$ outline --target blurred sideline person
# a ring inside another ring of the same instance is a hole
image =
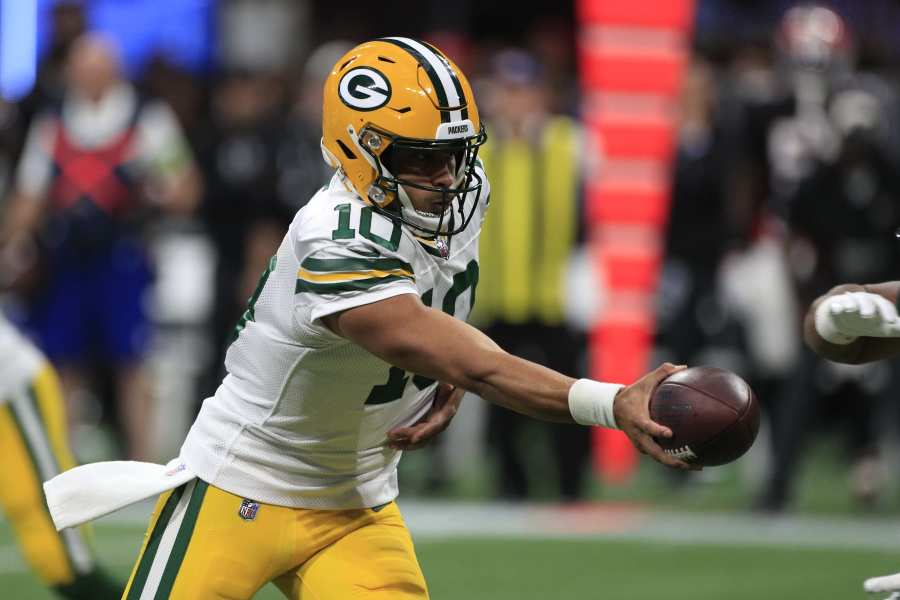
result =
[[[806,315],[804,325],[804,335],[807,345],[821,357],[837,362],[849,364],[860,364],[900,356],[900,317],[896,306],[900,300],[900,280],[882,283],[865,285],[845,284],[836,287],[813,302]],[[888,600],[900,600],[900,573],[894,575],[872,578],[865,582],[864,586],[867,592],[893,592]]]
[[[197,153],[206,184],[201,214],[210,231],[218,259],[216,274],[216,298],[213,319],[216,359],[211,366],[206,393],[213,393],[223,375],[222,360],[231,337],[233,325],[243,312],[246,302],[296,212],[332,177],[334,171],[321,159],[322,83],[334,64],[354,44],[336,41],[317,48],[308,58],[292,101],[291,112],[286,117],[279,114],[278,86],[273,75],[262,71],[236,70],[225,72],[215,85],[209,122],[201,135]]]
[[[278,171],[278,192],[280,203],[290,208],[292,215],[304,205],[333,176],[333,169],[322,160],[320,148],[323,101],[322,83],[331,71],[335,61],[355,45],[345,40],[332,40],[312,50],[304,65],[300,81],[296,84],[279,151],[282,162]]]
[[[854,127],[842,135],[840,151],[834,162],[818,165],[800,184],[790,204],[791,251],[810,253],[808,277],[797,285],[802,306],[841,281],[873,282],[889,279],[898,271],[900,251],[892,233],[900,224],[900,217],[895,208],[900,202],[900,183],[895,174],[896,167],[879,147],[870,128]],[[885,487],[884,465],[878,449],[880,408],[892,404],[897,366],[892,360],[852,367],[838,366],[804,352],[793,374],[793,385],[815,391],[795,394],[789,402],[793,407],[780,413],[783,442],[780,446],[779,466],[774,474],[771,501],[786,497],[787,485],[811,427],[811,417],[830,404],[839,407],[841,428],[847,436],[847,455],[852,462],[851,490],[857,502],[866,507],[872,507]]]
[[[66,63],[73,43],[86,32],[87,21],[84,3],[79,0],[64,0],[54,3],[49,12],[49,21],[47,29],[49,36],[46,49],[38,67],[35,84],[30,93],[18,103],[26,124],[30,123],[38,111],[42,110],[47,102],[60,100],[64,92]]]
[[[801,348],[785,353],[801,336],[791,329],[802,321],[791,317],[795,306],[806,306],[815,298],[842,281],[874,282],[893,277],[899,252],[889,235],[898,225],[896,209],[897,101],[890,81],[857,64],[851,27],[837,12],[823,5],[804,3],[785,11],[774,37],[773,70],[751,53],[744,58],[743,91],[735,111],[739,160],[729,185],[735,206],[740,212],[752,205],[756,218],[743,217],[737,221],[749,225],[746,235],[759,250],[777,243],[780,253],[771,256],[770,265],[790,276],[790,296],[782,295],[783,285],[767,285],[755,300],[755,316],[745,334],[751,351],[766,331],[777,343],[762,354],[753,351],[755,365],[764,366],[777,351],[784,355],[783,369],[766,368],[761,397],[772,397],[773,464],[756,504],[759,509],[775,512],[788,508],[813,426],[819,420],[834,424],[847,441],[851,489],[857,503],[871,507],[879,496],[881,462],[877,454],[878,410],[890,397],[894,366],[888,362],[851,368],[834,365]],[[754,295],[733,287],[735,298]]]
[[[225,359],[228,373],[213,397],[206,399],[177,459],[165,467],[143,463],[95,463],[62,475],[44,485],[57,526],[78,522],[162,490],[124,598],[192,599],[249,599],[270,580],[291,600],[424,599],[429,595],[398,505],[397,465],[403,450],[416,448],[448,426],[464,390],[527,415],[549,421],[622,428],[637,447],[665,465],[683,469],[692,468],[662,451],[652,438],[672,433],[649,419],[648,399],[656,384],[679,367],[665,364],[628,387],[574,378],[508,354],[466,322],[479,278],[478,241],[491,189],[476,153],[486,137],[468,80],[438,49],[412,38],[382,38],[355,47],[337,61],[324,86],[322,153],[337,172],[295,217],[250,300]],[[157,468],[160,484],[121,490],[121,482],[137,470]],[[113,503],[108,490],[115,488],[122,492]],[[63,488],[79,492],[69,502]],[[79,519],[59,520],[80,510]]]
[[[166,105],[143,98],[122,78],[116,52],[111,42],[96,35],[85,35],[73,43],[66,65],[66,89],[61,104],[52,106],[32,122],[16,177],[15,188],[0,233],[4,269],[14,270],[16,259],[36,238],[43,249],[39,275],[28,297],[24,327],[35,336],[44,352],[58,368],[72,419],[78,423],[82,390],[89,389],[89,370],[99,363],[113,370],[119,420],[125,435],[125,453],[132,458],[148,458],[153,434],[150,424],[152,388],[143,363],[150,335],[144,296],[153,275],[140,228],[153,204],[175,214],[191,213],[200,185],[188,147],[172,112]]]
[[[727,189],[727,142],[712,65],[700,56],[694,56],[685,71],[676,116],[677,134],[672,174],[672,203],[667,226],[663,268],[657,303],[657,348],[670,361],[689,364],[706,364],[733,370],[748,378],[753,374],[744,355],[743,332],[735,310],[730,309],[721,281],[728,253],[738,244],[738,234],[734,216],[730,211]]]
[[[485,118],[492,136],[479,155],[492,175],[491,197],[492,209],[482,232],[479,301],[471,320],[506,351],[568,374],[585,369],[586,336],[567,325],[564,310],[564,271],[578,239],[580,172],[580,130],[574,119],[551,111],[551,92],[547,75],[534,57],[523,49],[507,48],[494,57],[486,102]],[[535,446],[534,434],[546,434],[556,472],[556,492],[567,502],[582,498],[590,448],[590,430],[571,425],[537,423],[493,403],[488,407],[487,442],[496,454],[496,484],[501,498],[520,501],[533,494],[538,483],[551,478],[536,470],[526,451]]]
[[[39,351],[14,329],[0,312],[0,458],[0,505],[18,540],[27,563],[44,584],[53,589],[61,597],[76,600],[100,600],[118,598],[123,587],[108,578],[96,565],[87,526],[57,533],[48,512],[41,486],[42,482],[75,465],[67,440],[65,411],[55,372]]]
[[[270,74],[247,70],[224,72],[216,81],[212,94],[209,121],[200,136],[197,146],[198,161],[205,176],[205,191],[200,213],[209,230],[217,258],[213,328],[216,359],[213,363],[214,376],[209,379],[207,393],[212,393],[221,378],[221,359],[229,342],[233,325],[240,316],[261,272],[279,243],[284,231],[296,211],[280,204],[277,189],[280,155],[279,143],[284,127],[277,115],[280,102],[277,85]]]

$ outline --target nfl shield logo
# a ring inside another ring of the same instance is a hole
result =
[[[241,518],[246,521],[251,521],[255,519],[259,509],[259,505],[258,503],[248,499],[243,499],[238,513]]]
[[[437,248],[442,258],[448,258],[449,254],[449,246],[444,240],[438,239],[436,243]]]

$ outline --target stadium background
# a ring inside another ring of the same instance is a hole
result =
[[[512,250],[486,269],[502,281],[521,281],[521,257],[563,255],[519,297],[481,283],[479,324],[548,359],[569,347],[574,371],[625,382],[659,359],[729,367],[748,377],[761,397],[767,418],[755,448],[736,464],[681,478],[632,455],[616,436],[600,436],[569,446],[557,442],[572,435],[533,424],[506,422],[471,397],[438,447],[404,457],[401,500],[435,598],[845,598],[862,597],[861,579],[900,568],[896,365],[841,369],[814,361],[797,344],[803,303],[839,281],[896,279],[898,251],[892,232],[900,224],[898,166],[900,2],[837,2],[803,22],[787,17],[795,2],[698,1],[456,2],[307,2],[287,0],[96,1],[69,2],[1,0],[0,8],[0,196],[8,196],[28,122],[47,95],[45,73],[66,54],[65,24],[75,22],[116,39],[127,78],[169,103],[178,116],[206,183],[201,208],[189,218],[160,219],[149,227],[157,278],[148,302],[156,331],[148,363],[156,383],[152,459],[172,455],[203,396],[218,377],[219,351],[248,291],[239,277],[222,297],[221,265],[255,275],[277,228],[319,183],[305,153],[289,151],[306,143],[310,92],[339,44],[387,34],[421,36],[454,57],[473,81],[490,131],[521,126],[509,112],[568,118],[578,126],[571,157],[520,188],[511,183],[529,162],[502,162],[502,134],[486,152],[505,173],[503,185],[525,215],[503,212]],[[72,425],[74,449],[83,462],[122,456],[123,449],[113,387],[101,367],[80,419]],[[100,558],[122,574],[135,557],[149,505],[102,520],[96,530]],[[49,598],[20,561],[6,525],[0,525],[0,585],[9,599]],[[563,244],[547,245],[533,221],[557,223],[547,205],[576,215]],[[541,190],[560,168],[572,174],[552,201]],[[27,301],[13,293],[3,295],[3,309],[15,317]],[[230,120],[244,102],[254,107],[238,128]],[[223,156],[246,177],[229,181]],[[552,287],[558,297],[532,299]]]

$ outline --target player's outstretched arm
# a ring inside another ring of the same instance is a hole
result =
[[[426,307],[413,295],[405,294],[328,316],[323,320],[332,331],[358,344],[394,366],[465,389],[491,402],[538,419],[559,422],[604,425],[622,429],[638,449],[660,462],[676,468],[688,469],[689,465],[666,454],[652,438],[670,436],[672,431],[650,420],[648,406],[650,395],[660,381],[678,368],[671,365],[660,367],[632,385],[623,388],[572,378],[540,365],[509,354],[478,330],[437,310]]]
[[[814,301],[807,312],[804,323],[804,337],[808,346],[819,355],[832,361],[850,364],[860,364],[900,355],[900,317],[897,312],[897,300],[900,293],[900,281],[866,285],[846,284],[838,286]]]

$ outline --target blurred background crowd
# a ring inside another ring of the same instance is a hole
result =
[[[400,0],[385,4],[291,0],[47,1],[38,2],[38,61],[34,79],[0,82],[0,268],[3,311],[45,350],[63,378],[75,451],[83,461],[114,457],[165,460],[175,453],[201,402],[219,383],[225,349],[258,279],[292,217],[332,175],[319,151],[322,82],[338,57],[360,40],[385,35],[421,36],[447,52],[471,79],[489,135],[483,156],[493,189],[491,216],[483,234],[481,278],[473,321],[508,350],[574,375],[587,374],[586,337],[603,284],[584,255],[583,173],[603,168],[603,148],[583,134],[574,5],[557,2],[446,2]],[[900,71],[900,2],[889,0],[803,5],[785,1],[697,0],[691,51],[674,117],[677,135],[670,175],[671,203],[658,293],[653,359],[730,368],[749,380],[766,408],[762,438],[738,468],[739,506],[771,511],[790,509],[795,483],[822,439],[843,476],[830,482],[860,508],[883,507],[897,477],[898,365],[886,362],[852,368],[817,359],[800,343],[800,320],[810,300],[840,282],[872,282],[900,277]],[[613,496],[592,473],[589,432],[581,428],[538,424],[470,398],[441,443],[408,461],[406,493],[495,496],[511,500],[588,500]],[[672,488],[717,485],[719,471],[674,478],[643,465]],[[2,27],[11,26],[14,1],[4,3]]]

